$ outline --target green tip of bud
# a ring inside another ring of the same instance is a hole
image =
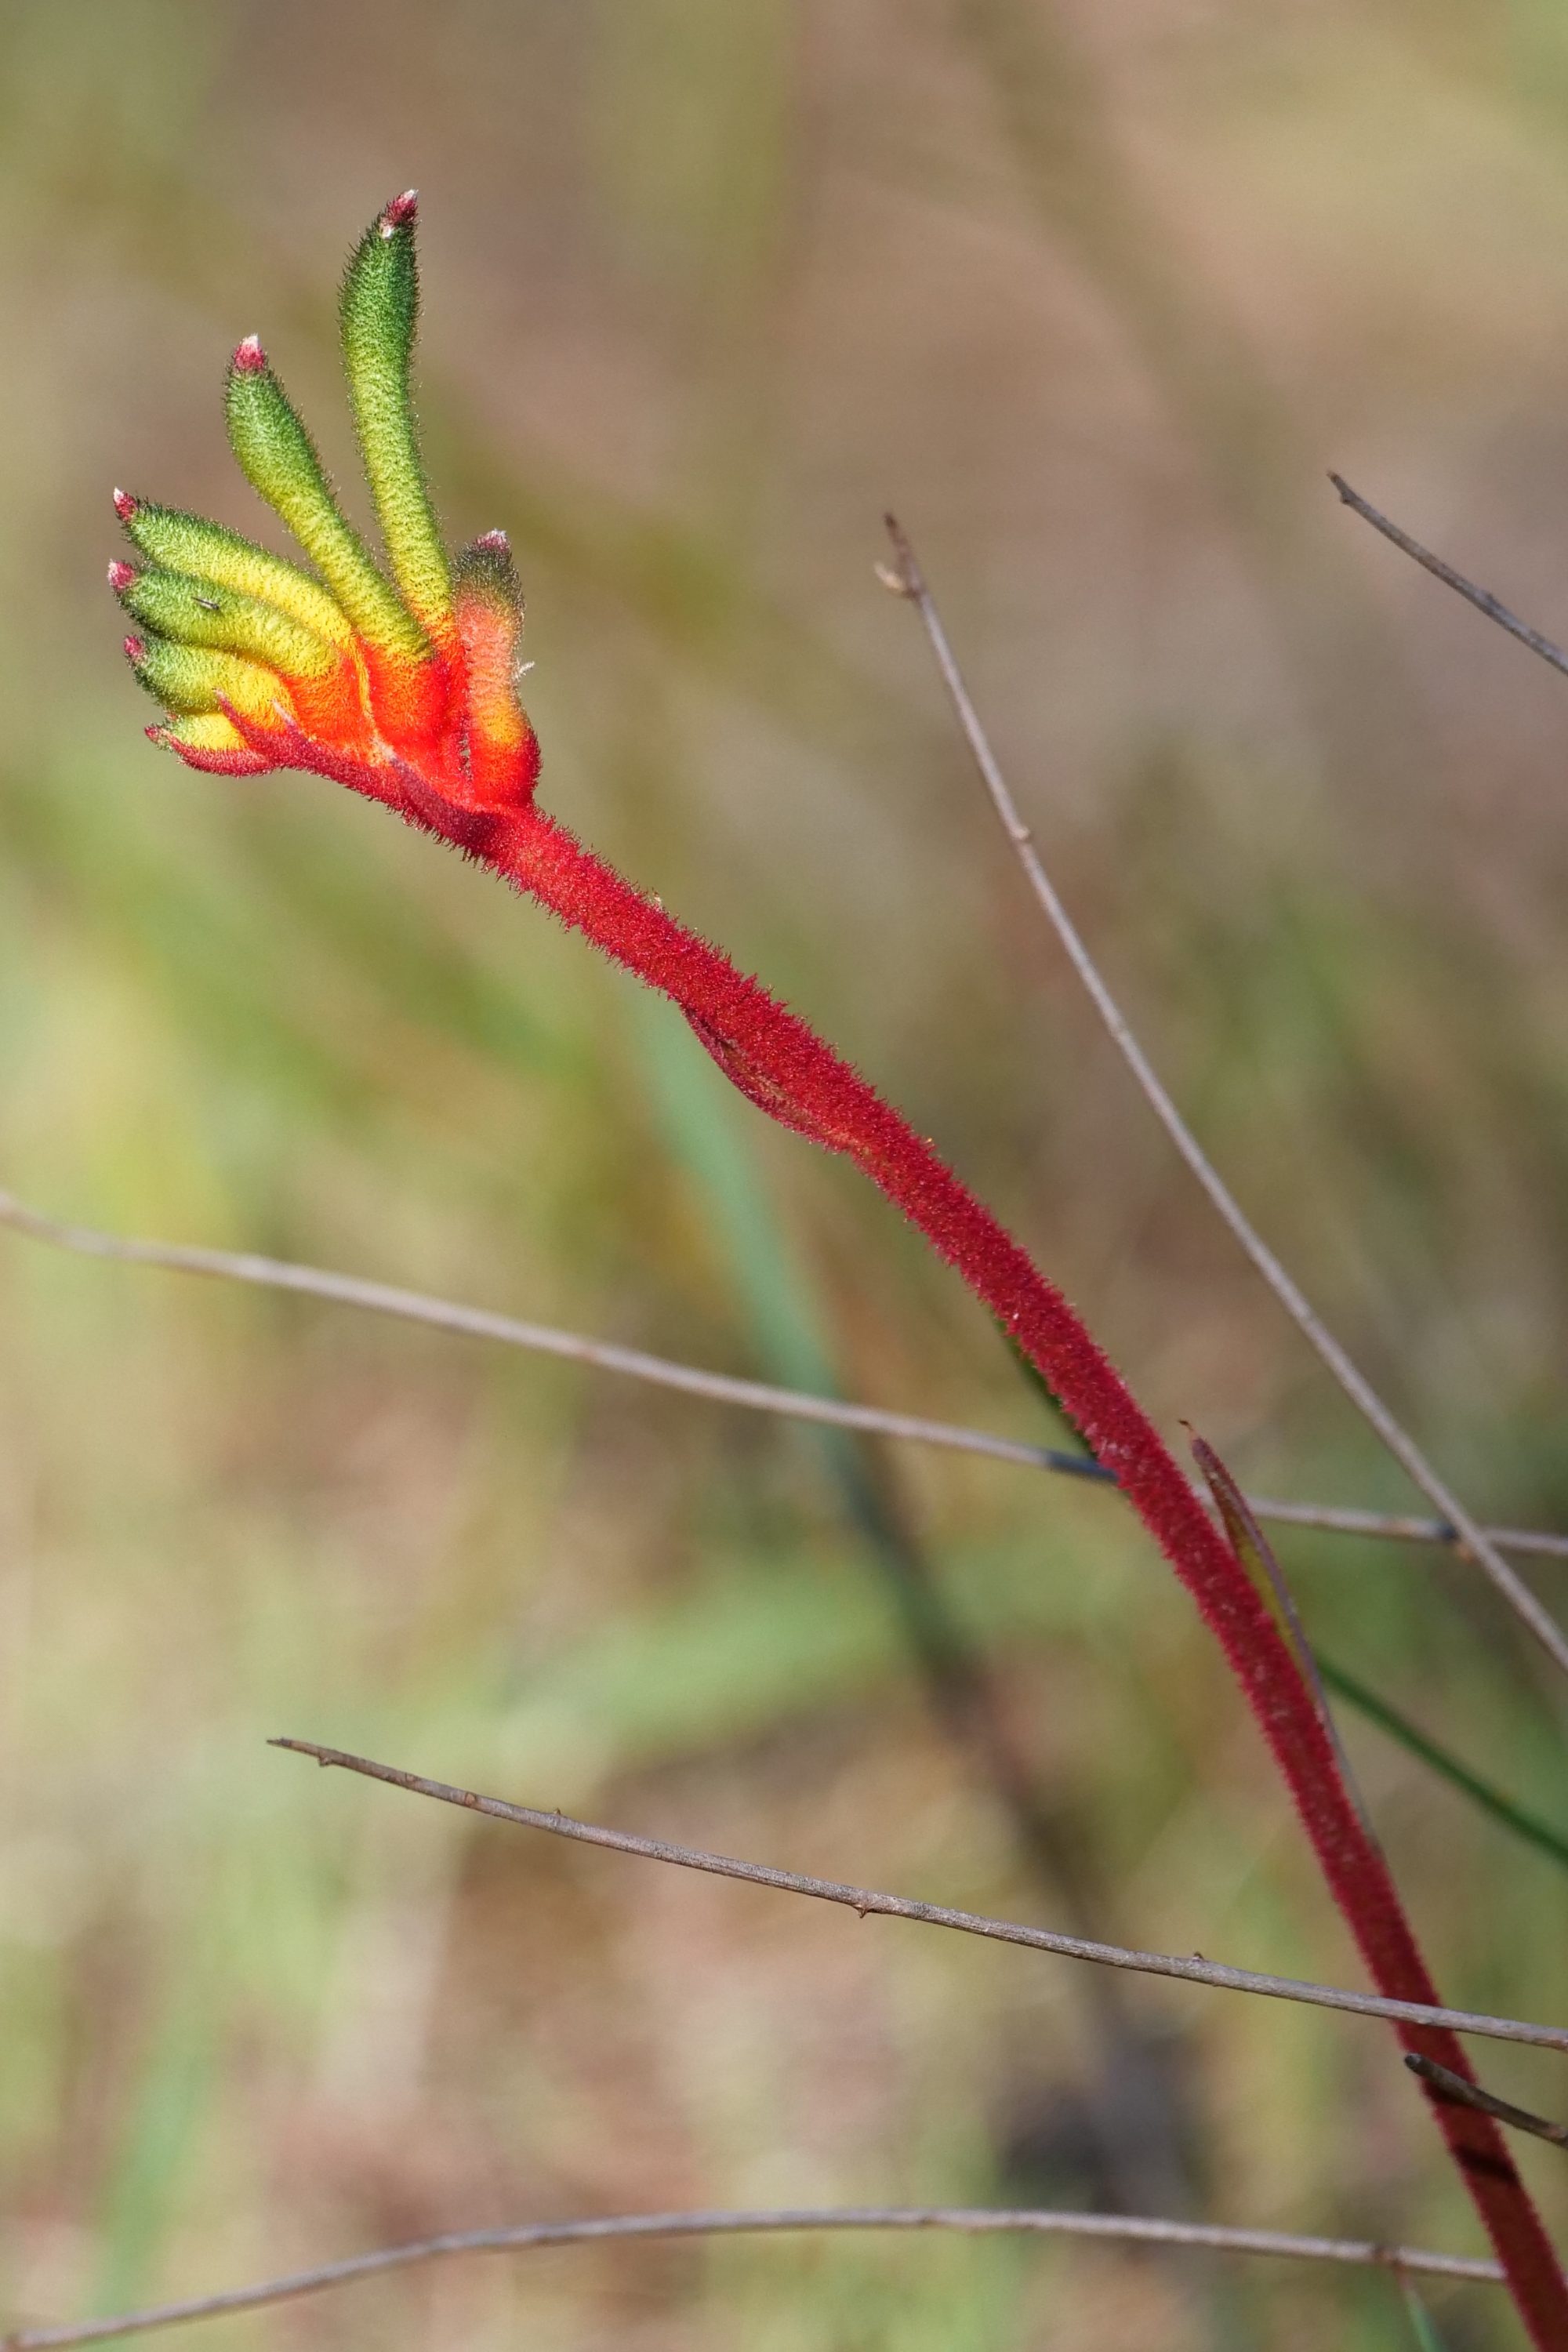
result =
[[[509,539],[503,531],[495,530],[483,534],[463,549],[453,570],[459,600],[476,593],[521,617],[522,598]]]

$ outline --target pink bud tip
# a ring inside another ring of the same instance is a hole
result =
[[[130,635],[123,640],[123,651],[128,660],[133,664],[139,664],[144,659],[146,649],[144,642],[135,635]]]
[[[379,226],[383,237],[389,237],[399,228],[412,224],[416,217],[418,191],[411,188],[391,202],[381,215]]]
[[[164,726],[157,724],[150,724],[144,728],[144,733],[147,739],[156,744],[163,745],[166,740],[166,730]]]
[[[113,502],[116,514],[122,522],[128,522],[137,511],[139,501],[117,487],[113,492]]]
[[[237,372],[246,373],[258,373],[265,371],[268,364],[266,355],[258,337],[253,334],[240,341],[233,355],[232,365]]]
[[[108,583],[116,594],[121,593],[131,586],[139,575],[135,566],[121,561],[114,561],[110,563],[108,569]]]
[[[474,542],[476,547],[502,553],[510,553],[510,541],[506,531],[498,529],[484,533]]]

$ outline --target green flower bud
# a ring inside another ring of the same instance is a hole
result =
[[[251,657],[288,677],[321,678],[335,673],[344,657],[339,650],[262,599],[167,571],[141,572],[119,590],[123,609],[163,637],[184,645]]]
[[[114,505],[130,540],[154,565],[267,601],[317,635],[346,650],[354,644],[352,623],[326,590],[302,568],[264,550],[224,526],[182,511],[137,499],[117,490]]]
[[[167,711],[183,716],[221,712],[226,703],[245,718],[272,728],[294,714],[283,683],[274,673],[248,660],[222,652],[180,645],[154,636],[126,639],[125,650],[139,680]]]
[[[338,506],[308,432],[268,364],[258,341],[250,337],[237,349],[227,382],[227,416],[230,443],[246,477],[294,535],[363,639],[388,653],[417,662],[428,658],[433,649],[418,625],[405,609]]]
[[[450,641],[454,630],[453,587],[422,464],[410,391],[410,366],[417,320],[418,288],[415,239],[416,196],[412,191],[390,204],[367,230],[349,264],[341,294],[340,314],[343,359],[360,447],[395,578],[408,606],[438,645]]]

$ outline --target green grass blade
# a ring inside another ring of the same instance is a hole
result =
[[[1562,1864],[1568,1864],[1568,1837],[1493,1787],[1352,1674],[1318,1654],[1317,1664],[1325,1685],[1513,1833]]]
[[[1420,2352],[1445,2352],[1445,2347],[1423,2300],[1408,2278],[1401,2276],[1399,2283],[1401,2293],[1412,2331]]]

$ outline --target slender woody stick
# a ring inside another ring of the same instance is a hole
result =
[[[276,1289],[574,1361],[729,1405],[978,1455],[1110,1486],[1117,1483],[1110,1469],[1086,1454],[1042,1447],[993,1433],[709,1370],[610,1342],[352,1275],[248,1253],[128,1237],[54,1219],[0,1190],[0,1223],[39,1242],[96,1258]],[[1427,1545],[1452,1545],[1455,1531],[1443,1522],[1408,1516],[1252,1496],[1247,1501],[1259,1518],[1331,1533]],[[1568,1537],[1544,1530],[1491,1528],[1491,1540],[1521,1552],[1568,1559]]]
[[[1172,1142],[1258,1273],[1357,1409],[1453,1532],[1456,1548],[1480,1568],[1556,1664],[1568,1674],[1568,1636],[1449,1488],[1347,1352],[1324,1325],[1298,1285],[1241,1209],[1161,1081],[1095,963],[1038,854],[1031,830],[1025,824],[966,687],[940,614],[909,539],[893,516],[885,518],[895,555],[895,569],[880,571],[883,581],[916,608],[971,755],[1032,889],[1111,1038]]]
[[[0,2352],[56,2352],[177,2324],[232,2315],[436,2260],[479,2252],[507,2252],[605,2242],[833,2231],[948,2231],[970,2234],[1037,2234],[1310,2260],[1486,2284],[1500,2284],[1504,2274],[1498,2262],[1415,2248],[1167,2220],[1041,2210],[868,2206],[632,2214],[442,2233],[213,2294],[79,2323],[19,2330],[0,2338]]]
[[[281,1736],[268,1744],[458,1808],[586,1844],[841,1906],[860,1915],[902,1918],[1106,1966],[1420,2026],[1568,2051],[1568,2028],[1500,2018],[1233,1968],[1206,1959],[1129,1949],[782,1869],[583,1822],[557,1811],[517,1805],[314,1742]]]
[[[1568,2126],[1554,2123],[1501,2099],[1434,2061],[1415,2053],[1405,2054],[1405,2066],[1443,2095],[1520,2130],[1559,2147],[1568,2147]]]
[[[1384,537],[1558,671],[1568,676],[1568,656],[1551,640],[1521,620],[1489,591],[1479,587],[1408,534],[1358,493],[1338,473],[1331,472],[1328,478],[1342,502],[1373,527]]]

